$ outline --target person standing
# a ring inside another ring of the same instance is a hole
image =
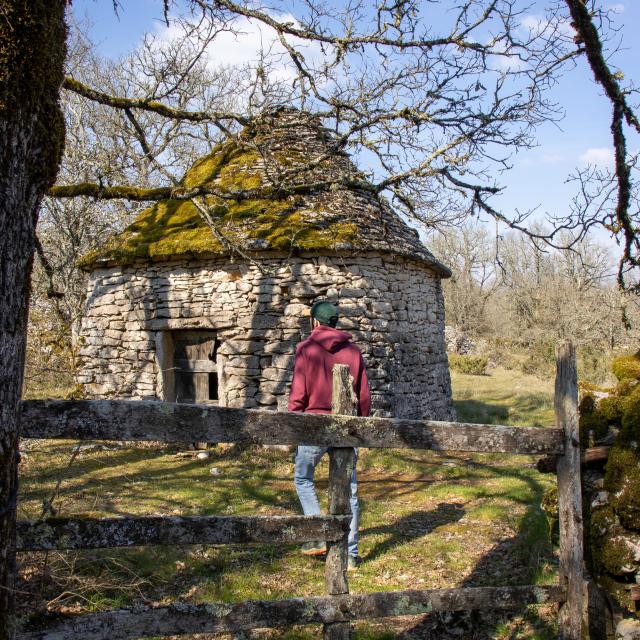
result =
[[[339,316],[339,308],[325,300],[315,302],[311,309],[312,330],[310,336],[297,346],[290,394],[288,404],[288,411],[324,414],[331,414],[332,402],[333,364],[344,364],[349,366],[358,403],[358,416],[369,416],[371,401],[366,369],[361,351],[352,341],[352,337],[349,333],[335,329]],[[310,446],[298,446],[295,460],[294,484],[305,515],[320,515],[320,509],[314,482],[315,469],[322,456],[328,451],[328,447]],[[360,563],[358,542],[359,507],[357,493],[357,477],[355,463],[351,481],[351,496],[350,500],[352,515],[348,543],[349,569],[356,568]],[[323,542],[310,542],[302,546],[302,553],[311,556],[325,554],[327,545]],[[354,449],[355,462],[357,462],[357,449]]]

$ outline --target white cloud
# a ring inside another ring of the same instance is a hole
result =
[[[609,168],[613,166],[614,162],[614,153],[612,148],[608,147],[603,147],[599,148],[589,148],[584,153],[579,156],[579,159],[582,164],[596,166],[602,168]]]
[[[269,71],[273,80],[292,81],[299,75],[285,47],[281,44],[275,31],[270,27],[256,20],[239,17],[229,24],[231,30],[220,32],[208,46],[206,53],[208,63],[211,67],[228,66],[248,67],[256,68],[263,64]],[[287,40],[304,59],[308,66],[320,64],[325,56],[319,44],[293,37],[287,36]],[[161,25],[158,34],[161,39],[169,41],[184,36],[183,27],[176,21],[167,26]],[[290,14],[279,14],[272,16],[280,22],[298,24],[294,16]]]
[[[499,42],[494,45],[493,50],[501,54],[494,57],[494,63],[493,68],[500,71],[511,72],[516,72],[522,69],[525,63],[518,55],[517,51],[515,52],[502,42]]]
[[[608,6],[607,9],[613,12],[613,13],[620,14],[624,12],[625,10],[625,5],[621,3],[616,3]]]
[[[552,33],[556,28],[560,35],[567,37],[573,37],[575,32],[571,25],[571,21],[567,18],[559,18],[553,22],[541,15],[531,14],[523,17],[520,26],[533,36],[539,36]]]
[[[523,18],[521,22],[521,26],[527,30],[534,33],[539,33],[543,31],[548,25],[548,21],[544,20],[542,17],[534,15],[528,15]]]

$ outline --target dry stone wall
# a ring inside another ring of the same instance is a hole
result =
[[[91,398],[115,397],[137,399],[171,399],[167,336],[174,330],[215,329],[220,345],[218,352],[219,404],[234,407],[258,407],[285,411],[296,344],[309,333],[308,309],[315,298],[322,295],[338,303],[341,311],[340,328],[351,332],[364,354],[371,385],[374,414],[410,418],[452,419],[451,392],[444,338],[444,310],[439,278],[419,263],[380,253],[354,257],[329,256],[275,257],[261,260],[262,271],[256,265],[238,264],[224,258],[193,262],[187,260],[97,269],[90,276],[86,314],[82,324],[81,368],[78,380]]]

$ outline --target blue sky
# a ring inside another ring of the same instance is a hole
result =
[[[585,60],[580,60],[577,68],[567,73],[551,91],[551,98],[562,106],[567,115],[559,124],[544,124],[537,131],[538,146],[534,149],[521,152],[513,158],[514,169],[497,177],[500,184],[506,187],[505,193],[498,198],[497,205],[507,213],[517,208],[524,211],[539,206],[541,211],[565,213],[575,188],[565,183],[566,178],[577,167],[584,167],[588,161],[603,163],[611,156],[610,123],[610,105],[594,82]],[[136,46],[144,32],[163,28],[162,0],[122,0],[118,17],[114,14],[112,0],[73,0],[73,11],[76,16],[88,18],[92,24],[90,35],[103,55],[115,58]],[[623,71],[626,79],[640,83],[640,46],[636,44],[635,26],[640,25],[640,2],[636,0],[624,0],[616,3],[602,3],[606,8],[615,6],[617,26],[622,47],[610,60]],[[546,3],[541,1],[532,3],[531,14],[536,14]],[[628,143],[631,150],[637,149],[640,143],[630,135]]]

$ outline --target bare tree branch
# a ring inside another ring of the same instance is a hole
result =
[[[242,125],[248,124],[249,120],[240,114],[223,112],[192,112],[173,108],[157,101],[119,97],[112,96],[94,89],[70,77],[65,77],[62,87],[86,98],[107,106],[123,109],[138,109],[153,112],[168,118],[193,122],[210,122],[215,123],[226,120],[232,120]]]

